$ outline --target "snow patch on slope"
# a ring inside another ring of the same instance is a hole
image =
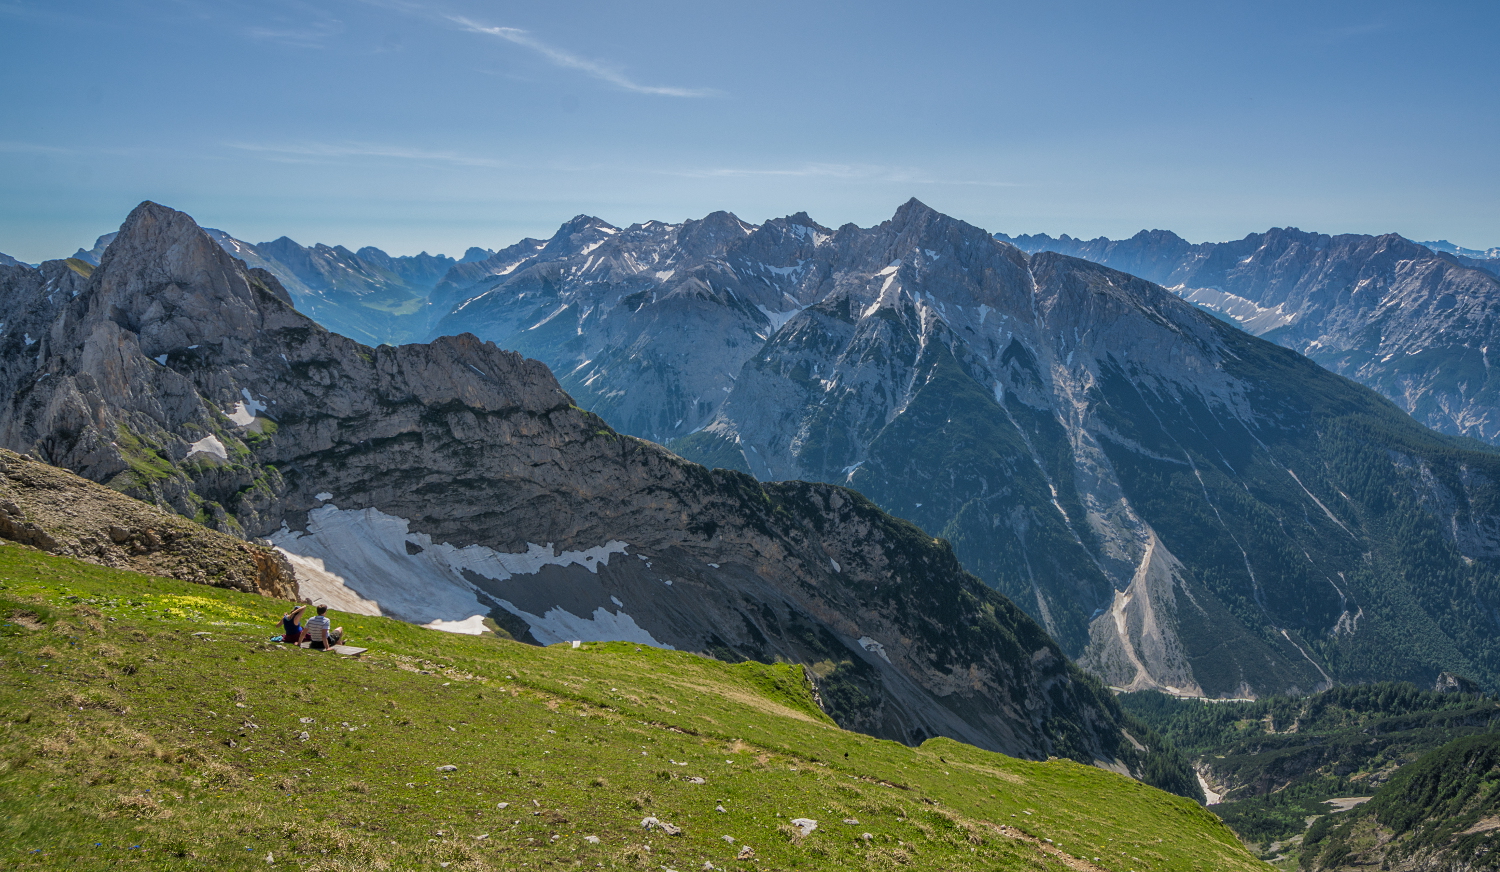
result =
[[[242,388],[241,393],[245,400],[236,403],[234,409],[225,415],[235,424],[242,427],[248,426],[254,422],[256,415],[266,410],[266,403],[253,399],[248,390]]]
[[[436,629],[472,634],[484,632],[483,621],[495,604],[526,621],[537,641],[547,644],[575,639],[594,641],[624,640],[664,647],[626,613],[598,609],[584,618],[555,607],[540,615],[525,612],[505,600],[492,598],[465,578],[465,571],[497,581],[536,574],[545,566],[580,566],[594,574],[616,554],[627,554],[628,544],[614,540],[586,550],[557,552],[552,546],[529,543],[525,552],[507,554],[477,544],[459,548],[447,543],[435,543],[428,534],[409,532],[410,521],[374,509],[346,510],[329,503],[309,512],[306,531],[292,531],[284,526],[270,541],[292,562],[303,594],[342,610],[365,614],[383,614]]]
[[[228,461],[227,450],[223,443],[214,435],[211,434],[189,445],[188,459],[200,454],[205,454],[216,458],[221,461]]]
[[[783,312],[774,312],[762,305],[757,305],[757,309],[767,318],[771,326],[770,332],[774,334],[793,317],[803,311],[805,307],[795,307]]]
[[[1185,300],[1231,320],[1253,335],[1259,336],[1277,328],[1290,324],[1296,319],[1296,314],[1285,312],[1283,303],[1273,307],[1263,307],[1248,299],[1213,288],[1190,288],[1180,285],[1169,289]]]

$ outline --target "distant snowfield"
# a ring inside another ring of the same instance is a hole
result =
[[[225,415],[237,426],[244,427],[253,423],[256,416],[266,410],[266,404],[253,398],[247,389],[240,389],[244,400],[237,402],[235,407]]]
[[[1268,308],[1263,307],[1248,299],[1213,288],[1190,288],[1180,285],[1169,289],[1187,301],[1233,319],[1240,327],[1253,335],[1259,336],[1272,330],[1291,324],[1296,318],[1296,313],[1285,313],[1283,304]]]
[[[186,457],[190,459],[196,455],[201,454],[209,455],[221,461],[228,461],[227,449],[215,435],[211,434],[197,441],[190,444],[188,453]]]
[[[555,607],[538,616],[486,595],[464,577],[465,571],[496,581],[537,574],[544,566],[580,566],[594,574],[614,556],[627,554],[628,543],[613,540],[588,550],[556,552],[552,546],[529,543],[526,553],[503,553],[477,544],[459,548],[446,543],[434,543],[429,535],[409,532],[409,520],[373,509],[345,510],[329,503],[309,512],[306,531],[291,531],[285,526],[270,539],[293,565],[303,596],[339,611],[371,615],[386,615],[444,631],[476,635],[485,631],[483,621],[494,603],[527,622],[534,637],[543,645],[572,640],[599,641],[631,641],[666,648],[623,611],[611,612],[602,606],[585,618]]]

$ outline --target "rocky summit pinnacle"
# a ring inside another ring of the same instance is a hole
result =
[[[536,643],[618,638],[737,659],[804,662],[826,708],[843,725],[911,743],[939,734],[1022,756],[1062,755],[1145,771],[1151,755],[1125,739],[1115,701],[1074,666],[1035,621],[963,570],[949,547],[840,486],[803,482],[763,485],[741,472],[709,470],[613,429],[573,403],[545,366],[467,334],[401,347],[369,347],[327,331],[293,309],[273,276],[236,261],[184,214],[148,202],[134,211],[90,275],[52,261],[38,269],[0,267],[7,320],[0,442],[225,531],[273,541],[295,568],[301,593],[348,611],[380,612],[458,633],[493,631]],[[595,244],[619,234],[660,232],[583,222],[577,232]],[[733,216],[705,223],[718,235],[746,232]],[[7,321],[13,315],[26,325],[18,337]]]

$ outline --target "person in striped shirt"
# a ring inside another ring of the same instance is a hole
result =
[[[328,607],[324,605],[317,605],[317,615],[307,621],[303,631],[303,637],[311,642],[310,647],[317,650],[330,650],[335,646],[342,643],[344,631],[342,627],[332,629],[330,620],[326,615]]]

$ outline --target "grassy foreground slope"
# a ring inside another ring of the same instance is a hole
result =
[[[1011,869],[1226,870],[1263,868],[1216,818],[1193,803],[1109,772],[1067,761],[1026,762],[940,739],[912,748],[839,730],[816,708],[798,667],[734,664],[623,643],[537,648],[493,638],[446,635],[387,619],[341,616],[353,639],[373,649],[359,660],[268,643],[282,601],[99,567],[7,544],[0,547],[0,863],[8,868],[101,869],[132,863],[151,868],[460,869],[627,868],[716,869]],[[681,827],[680,836],[641,828],[647,816]],[[817,819],[818,829],[803,837],[790,820]]]

